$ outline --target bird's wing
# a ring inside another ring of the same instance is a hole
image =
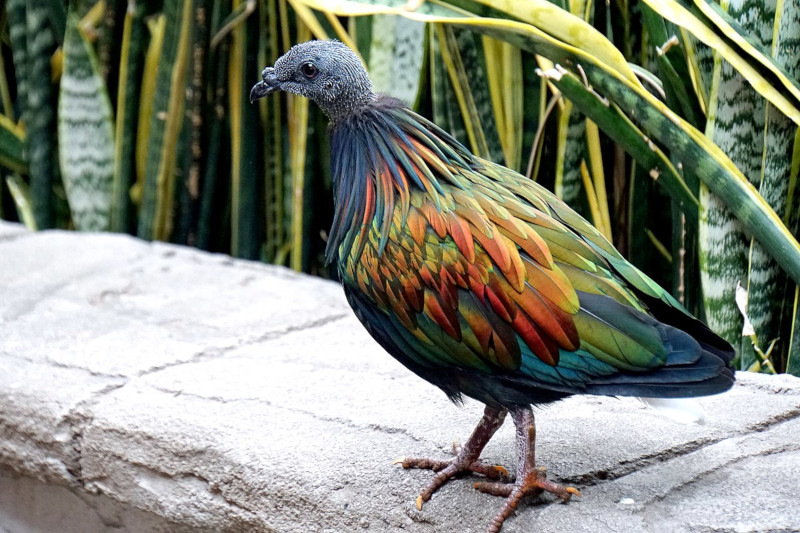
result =
[[[485,167],[478,173],[465,174],[479,182],[485,182],[485,178],[500,184],[517,199],[522,200],[524,205],[532,207],[558,222],[557,227],[548,227],[544,224],[532,223],[541,227],[554,250],[559,262],[576,268],[581,272],[569,270],[576,282],[581,283],[581,273],[599,274],[603,279],[602,287],[610,284],[619,300],[629,303],[640,309],[642,305],[637,296],[643,295],[663,301],[667,305],[688,314],[678,301],[640,270],[623,258],[598,230],[574,211],[553,193],[540,185],[504,167],[484,160]],[[518,210],[519,216],[525,217],[524,211]],[[584,250],[581,254],[574,253],[577,249]],[[584,252],[586,248],[592,251],[588,254]],[[598,280],[593,279],[591,286]],[[618,298],[624,294],[623,299]]]
[[[495,180],[481,173],[461,170],[461,175],[472,182],[465,189],[448,188],[437,209],[422,191],[412,193],[405,217],[397,208],[386,245],[379,254],[380,231],[368,231],[361,256],[342,270],[344,282],[378,308],[370,319],[390,344],[400,346],[405,355],[422,365],[463,368],[491,374],[515,373],[524,375],[543,386],[576,393],[621,373],[641,373],[666,365],[668,358],[691,357],[677,351],[697,352],[697,344],[646,314],[642,302],[611,266],[607,256],[626,263],[595,229],[539,187]],[[649,290],[649,279],[635,280]],[[498,171],[487,166],[484,172]]]
[[[520,382],[520,387],[547,388],[557,391],[649,396],[702,395],[720,391],[732,381],[726,376],[715,382],[732,354],[721,344],[723,356],[695,340],[695,336],[717,339],[654,282],[622,258],[600,233],[550,192],[505,167],[475,158],[453,139],[430,122],[406,110],[396,108],[383,115],[385,134],[359,136],[366,149],[373,180],[351,186],[349,191],[362,191],[368,208],[350,221],[347,237],[339,240],[339,270],[355,311],[376,339],[408,366],[451,369]],[[655,306],[666,323],[647,312]],[[710,381],[709,388],[685,384]],[[359,179],[363,171],[341,174]]]

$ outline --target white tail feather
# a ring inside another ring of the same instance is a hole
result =
[[[644,403],[657,411],[664,416],[674,421],[685,424],[697,423],[701,425],[705,423],[705,414],[702,408],[694,398],[679,398],[675,399],[659,398],[638,398]]]

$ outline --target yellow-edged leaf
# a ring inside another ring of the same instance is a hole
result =
[[[769,58],[764,55],[724,21],[718,12],[711,8],[702,0],[694,0],[698,6],[724,33],[727,38],[738,46],[735,48],[729,43],[677,1],[671,0],[644,0],[651,8],[665,18],[689,31],[698,39],[716,51],[747,79],[754,89],[800,126],[800,88]],[[753,59],[761,67],[768,70],[776,79],[781,81],[783,87],[778,87],[764,77],[759,69],[748,58]]]

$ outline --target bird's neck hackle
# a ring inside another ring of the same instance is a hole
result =
[[[359,256],[365,245],[370,230],[376,230],[379,238],[376,244],[378,255],[384,250],[397,209],[400,225],[404,226],[412,195],[416,190],[425,192],[428,199],[437,209],[441,209],[440,198],[446,187],[463,187],[448,169],[456,167],[473,167],[480,164],[457,140],[405,106],[402,102],[384,95],[379,95],[331,123],[331,163],[334,191],[335,213],[326,251],[327,261],[341,260],[343,254]]]

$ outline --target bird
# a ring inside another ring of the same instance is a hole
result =
[[[250,103],[281,90],[316,102],[329,119],[334,213],[325,252],[328,262],[335,263],[347,300],[358,319],[382,348],[415,374],[441,389],[456,404],[469,397],[486,405],[476,429],[452,459],[404,458],[402,467],[430,469],[436,473],[415,501],[419,510],[442,485],[462,474],[476,473],[487,479],[473,485],[475,489],[506,498],[487,530],[496,533],[524,497],[548,492],[565,501],[581,492],[551,480],[535,461],[536,428],[533,408],[577,394],[663,398],[688,398],[725,392],[734,384],[733,348],[692,315],[675,298],[627,260],[593,226],[543,186],[502,165],[475,156],[454,137],[392,96],[376,93],[358,54],[337,40],[313,40],[293,46],[264,71],[250,93]],[[481,451],[510,413],[515,427],[517,450],[516,471],[513,479],[503,467],[481,462]]]

